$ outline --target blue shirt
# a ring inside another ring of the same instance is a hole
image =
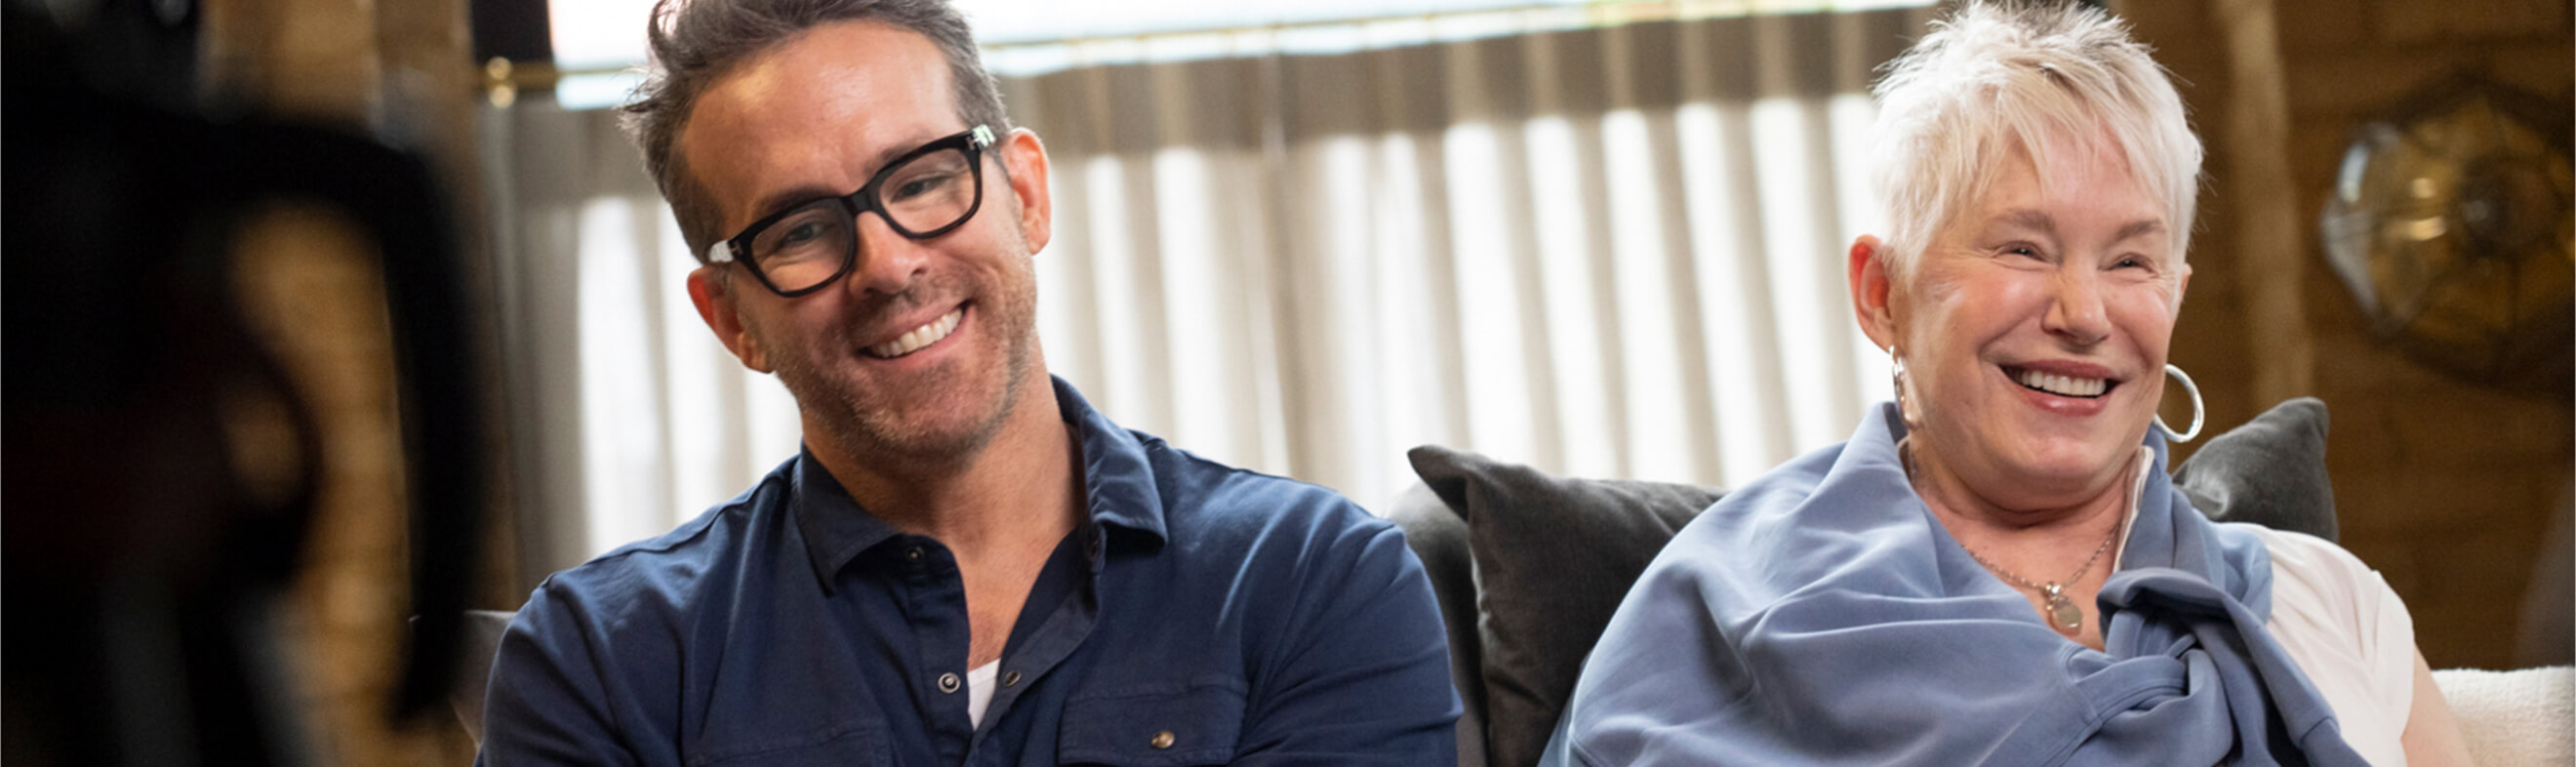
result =
[[[545,580],[511,624],[501,643],[488,690],[483,765],[557,764],[1120,765],[1452,765],[1459,708],[1450,680],[1443,631],[1426,575],[1395,527],[1321,487],[1218,465],[1108,422],[1061,380],[1054,382],[1063,417],[1079,434],[1087,516],[1046,565],[1011,632],[980,728],[967,714],[968,614],[956,560],[936,539],[904,534],[862,510],[809,454],[788,462],[745,493],[659,538],[629,545]]]

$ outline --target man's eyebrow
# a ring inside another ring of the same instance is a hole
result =
[[[897,143],[882,149],[871,159],[869,166],[871,176],[883,170],[885,166],[905,154],[948,135],[946,132],[925,137],[916,137],[912,140]]]
[[[759,221],[793,206],[814,200],[845,195],[849,190],[834,190],[815,185],[801,185],[774,191],[762,197],[754,208],[755,215],[751,222]]]
[[[776,214],[790,206],[824,198],[846,196],[857,189],[832,189],[808,184],[782,189],[763,196],[755,207],[756,215],[754,221]],[[898,143],[880,150],[869,162],[870,178],[901,156],[949,134],[941,134],[911,142]]]

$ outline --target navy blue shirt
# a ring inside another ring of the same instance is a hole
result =
[[[1439,615],[1424,572],[1395,527],[1320,487],[1219,465],[1110,423],[1060,379],[1054,382],[1063,417],[1079,435],[1087,515],[1045,566],[1009,638],[980,728],[967,715],[968,612],[956,560],[936,539],[904,534],[862,510],[809,454],[784,464],[745,493],[661,537],[623,547],[544,581],[507,629],[491,675],[480,763],[615,765],[819,764],[846,765],[1453,765],[1455,699]]]

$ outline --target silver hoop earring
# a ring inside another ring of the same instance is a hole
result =
[[[1901,407],[1903,398],[1903,379],[1906,371],[1903,359],[1891,346],[1888,350],[1891,366],[1891,380],[1896,398]]]
[[[1909,403],[1906,392],[1907,384],[1907,367],[1900,351],[1891,345],[1888,350],[1891,362],[1891,379],[1894,392],[1894,401],[1898,409],[1900,418],[1909,428],[1915,425],[1915,421],[1908,407]]]
[[[2177,365],[2167,364],[2164,371],[2178,381],[2190,396],[2193,407],[2193,414],[2188,432],[2177,433],[2162,420],[2160,413],[2154,416],[2154,425],[2165,432],[2168,441],[2172,443],[2188,443],[2199,435],[2203,429],[2205,417],[2205,407],[2200,394],[2191,378]]]

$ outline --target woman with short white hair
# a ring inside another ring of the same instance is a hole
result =
[[[2377,575],[2335,544],[2302,534],[2208,521],[2176,490],[2166,472],[2166,435],[2156,420],[2172,332],[2192,270],[2185,261],[2203,152],[2168,76],[2112,17],[2077,4],[1969,4],[1935,27],[1882,79],[1873,169],[1889,230],[1851,245],[1847,271],[1860,327],[1892,356],[1897,399],[1872,411],[1850,441],[1795,460],[1736,491],[1683,529],[1634,586],[1588,660],[1543,764],[2466,764],[2465,746],[2418,653],[2404,606]]]

